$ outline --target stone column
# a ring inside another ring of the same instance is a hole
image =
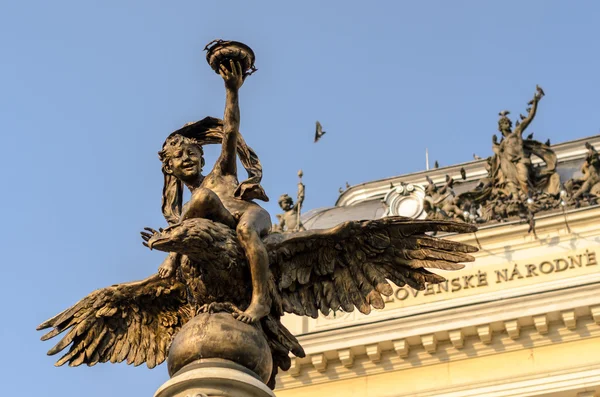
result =
[[[218,359],[201,359],[187,365],[180,370],[168,381],[159,388],[154,397],[275,397],[274,393],[262,382],[256,374],[244,367],[230,360]]]

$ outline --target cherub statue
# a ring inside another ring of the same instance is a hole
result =
[[[277,214],[277,216],[279,223],[273,227],[273,231],[282,232],[294,232],[306,230],[300,219],[301,209],[305,196],[305,186],[302,182],[303,172],[299,171],[298,175],[300,179],[298,186],[297,201],[294,205],[293,199],[287,194],[281,195],[278,201],[279,206],[285,212],[282,214]]]
[[[230,60],[230,69],[221,64],[219,72],[225,83],[226,93],[226,102],[221,153],[210,173],[204,177],[201,172],[204,164],[202,147],[193,139],[177,134],[169,136],[158,155],[163,163],[163,172],[186,185],[192,194],[191,198],[183,207],[179,215],[176,208],[168,208],[168,202],[172,195],[180,192],[166,192],[163,198],[163,211],[171,224],[170,229],[189,219],[203,218],[218,222],[235,229],[241,246],[248,260],[252,282],[252,299],[248,308],[242,313],[233,313],[234,317],[244,322],[251,323],[261,319],[269,312],[270,302],[267,290],[268,256],[262,240],[271,230],[271,221],[268,212],[252,201],[242,197],[237,176],[236,154],[240,117],[238,98],[238,92],[246,79],[240,63]],[[159,276],[168,278],[181,263],[177,254],[171,253],[159,268]],[[180,205],[181,197],[176,200],[176,206]],[[171,186],[165,186],[165,191]]]

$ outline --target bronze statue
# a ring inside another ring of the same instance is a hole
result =
[[[165,142],[159,155],[163,165],[163,172],[185,184],[192,194],[189,202],[184,205],[178,217],[177,213],[181,198],[177,199],[176,208],[165,208],[171,198],[171,192],[164,193],[163,209],[171,220],[170,229],[189,219],[203,218],[218,222],[235,229],[240,244],[248,260],[252,284],[252,301],[244,312],[234,313],[234,317],[245,322],[254,322],[265,316],[269,310],[270,302],[266,287],[268,271],[268,260],[267,253],[262,241],[271,229],[270,217],[267,211],[249,199],[241,197],[238,188],[236,157],[237,140],[240,121],[238,98],[238,90],[243,84],[247,71],[242,69],[241,63],[230,60],[230,69],[226,68],[224,64],[220,64],[220,73],[225,82],[226,92],[226,102],[221,153],[211,172],[204,177],[201,173],[204,163],[202,150],[200,144],[192,138],[177,134],[170,136]],[[159,269],[160,277],[169,277],[181,263],[176,253],[171,253]],[[170,184],[166,184],[165,189],[171,188]]]
[[[301,221],[301,209],[305,196],[305,186],[302,182],[302,178],[303,174],[301,169],[298,173],[300,179],[298,184],[297,201],[294,205],[293,199],[288,194],[284,194],[279,198],[278,203],[280,207],[284,212],[283,214],[278,214],[276,215],[279,221],[279,223],[273,227],[273,231],[284,232],[294,232],[306,230]]]
[[[477,229],[472,225],[441,220],[414,220],[401,217],[391,217],[377,220],[346,222],[327,230],[312,230],[293,233],[270,233],[271,224],[269,216],[253,199],[269,200],[260,185],[262,169],[254,151],[247,146],[239,133],[238,91],[254,68],[254,53],[242,43],[219,41],[208,49],[207,60],[225,81],[226,103],[224,120],[209,118],[185,126],[168,137],[159,153],[164,177],[162,210],[169,227],[157,230],[148,228],[142,233],[143,243],[150,248],[170,253],[156,274],[142,281],[114,285],[95,291],[71,307],[41,324],[38,329],[50,329],[42,341],[64,333],[63,337],[48,353],[52,355],[68,349],[55,365],[94,365],[99,362],[126,362],[136,365],[145,363],[151,368],[163,362],[169,353],[169,373],[173,374],[193,359],[206,358],[194,343],[186,344],[175,337],[184,327],[186,338],[195,335],[195,328],[185,327],[200,318],[207,321],[224,321],[222,316],[229,312],[239,321],[231,320],[233,324],[258,330],[268,345],[272,359],[265,381],[273,389],[278,369],[287,370],[291,366],[290,353],[302,358],[305,353],[297,340],[279,320],[285,312],[316,318],[320,312],[326,315],[331,311],[353,311],[355,307],[363,314],[384,307],[384,297],[394,293],[388,281],[423,291],[428,283],[441,283],[445,278],[425,269],[430,268],[454,270],[464,267],[461,263],[475,260],[470,254],[478,250],[474,247],[429,236],[433,232],[469,233]],[[200,173],[204,165],[202,144],[222,143],[221,154],[211,172],[204,176]],[[237,183],[236,152],[250,176],[245,182]],[[210,342],[224,350],[234,342],[226,339]],[[192,192],[190,201],[182,206],[183,185]],[[173,339],[177,342],[178,357],[172,357],[169,350]],[[241,340],[249,350],[261,344],[252,340]]]

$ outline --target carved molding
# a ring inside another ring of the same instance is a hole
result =
[[[436,352],[437,346],[437,339],[435,335],[434,334],[431,334],[427,335],[422,335],[421,338],[421,342],[424,348],[428,353],[433,354]]]
[[[404,339],[398,339],[400,340],[396,340],[392,341],[393,346],[395,351],[398,355],[400,358],[404,358],[408,356],[409,354],[410,348],[408,342]]]
[[[370,361],[374,363],[378,363],[381,359],[381,346],[377,343],[373,344],[372,344],[365,346],[366,352],[367,355]]]
[[[465,337],[463,332],[462,329],[457,329],[459,330],[454,330],[449,332],[449,338],[452,344],[456,349],[460,349],[464,347],[464,337]]]
[[[600,325],[600,305],[596,305],[598,306],[594,306],[590,307],[590,311],[595,322]]]
[[[318,353],[320,354],[315,354],[310,357],[313,365],[317,371],[321,372],[325,372],[327,369],[328,362],[327,358],[324,353]]]
[[[425,190],[422,185],[400,183],[400,184],[391,188],[385,196],[383,200],[385,204],[386,208],[384,216],[403,216],[417,219],[422,218],[426,215],[423,210],[423,202],[426,195]]]
[[[546,313],[541,315],[535,316],[533,317],[534,325],[536,329],[539,333],[543,335],[548,333],[548,321]]]
[[[514,340],[518,339],[520,334],[520,326],[517,320],[509,320],[511,321],[506,321],[504,324],[507,332],[510,338]]]
[[[384,342],[366,345],[364,355],[354,355],[351,348],[336,350],[340,361],[336,363],[328,362],[325,356],[326,352],[311,355],[309,359],[318,373],[325,377],[317,377],[309,375],[311,366],[302,366],[302,377],[310,376],[311,383],[327,382],[331,378],[325,374],[334,371],[338,379],[359,376],[352,369],[355,365],[359,365],[370,374],[389,370],[392,362],[394,369],[413,367],[417,361],[421,366],[436,364],[443,360],[444,362],[476,356],[478,357],[529,348],[554,345],[559,338],[562,343],[589,338],[600,337],[600,326],[593,317],[593,313],[598,314],[599,304],[589,307],[582,307],[532,316],[528,315],[503,322],[508,334],[494,332],[493,326],[494,322],[477,326],[474,334],[468,327],[448,330],[448,339],[441,340],[433,334],[418,335],[422,345],[409,347],[406,339],[393,339],[387,349],[383,349]],[[300,366],[293,361],[291,376],[282,374],[284,388],[292,386],[295,375],[293,371]],[[563,322],[573,319],[576,311],[579,313],[586,312],[590,314],[577,318],[575,330],[564,327]],[[387,363],[385,368],[376,364],[383,361]],[[435,353],[441,350],[445,353],[439,357]],[[351,372],[340,371],[340,368],[345,368]],[[552,322],[547,321],[549,317],[555,318]],[[482,342],[484,339],[486,344],[472,342]],[[520,324],[531,324],[526,326]],[[467,353],[462,351],[468,349]]]
[[[577,325],[577,319],[576,314],[574,310],[568,310],[570,311],[565,311],[561,313],[562,319],[565,325],[568,329],[572,330],[576,329]]]
[[[346,348],[348,349],[342,349],[338,350],[338,357],[340,361],[345,367],[349,368],[353,366],[354,362],[354,354],[350,348]]]
[[[485,344],[490,344],[492,340],[493,332],[491,328],[490,324],[485,324],[477,327],[477,333],[481,342]]]

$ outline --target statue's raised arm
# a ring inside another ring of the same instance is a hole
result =
[[[223,175],[237,175],[236,156],[236,152],[240,119],[239,101],[238,96],[239,88],[243,85],[244,77],[241,64],[230,59],[230,70],[221,63],[219,73],[224,80],[226,89],[226,103],[224,115],[224,120],[222,146],[221,153],[214,167],[213,172]]]
[[[545,94],[541,87],[536,86],[536,92],[532,100],[527,104],[531,106],[528,109],[528,115],[522,120],[520,124],[515,127],[515,132],[522,134],[528,126],[533,120],[536,114],[537,110],[538,104],[541,99]]]

